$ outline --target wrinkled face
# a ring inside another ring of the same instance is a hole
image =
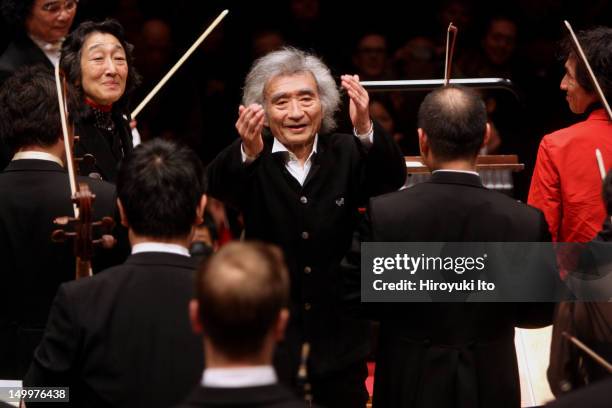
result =
[[[359,43],[354,60],[355,66],[359,69],[361,74],[370,77],[376,77],[382,75],[384,71],[386,62],[386,55],[387,51],[386,46],[386,41],[384,37],[376,34],[372,34],[364,37]]]
[[[317,84],[311,73],[302,73],[293,75],[275,77],[266,84],[264,91],[264,105],[267,117],[267,123],[273,135],[286,147],[290,150],[294,147],[302,146],[313,143],[315,135],[319,131],[322,120],[322,109]]]
[[[73,0],[35,0],[32,7],[30,14],[26,19],[25,24],[26,31],[35,38],[51,43],[55,43],[67,35],[76,13],[77,5],[77,1]]]
[[[576,60],[570,57],[565,64],[565,74],[559,87],[566,92],[566,99],[570,109],[573,113],[580,114],[586,111],[589,106],[597,100],[595,94],[586,91],[576,80]]]
[[[82,85],[85,95],[97,103],[103,105],[109,105],[119,100],[125,91],[128,69],[125,50],[115,36],[105,33],[93,32],[87,37],[81,49],[81,77]]]
[[[499,65],[506,64],[511,57],[515,49],[517,30],[516,26],[512,21],[506,20],[496,20],[492,22],[483,42],[484,49],[488,57],[494,64]]]

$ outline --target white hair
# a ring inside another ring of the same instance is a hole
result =
[[[293,75],[307,72],[312,74],[317,85],[322,109],[322,116],[321,133],[329,133],[336,128],[335,114],[339,110],[340,94],[337,85],[332,76],[328,67],[316,56],[292,47],[285,47],[278,51],[272,52],[256,60],[246,78],[243,90],[242,103],[246,106],[256,102],[264,107],[264,90],[269,81],[276,77]]]

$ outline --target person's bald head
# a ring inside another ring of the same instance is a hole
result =
[[[230,358],[242,358],[257,354],[263,346],[264,342],[278,325],[279,317],[288,304],[289,294],[289,277],[281,252],[277,247],[260,243],[244,243],[234,242],[223,247],[210,260],[199,268],[196,280],[196,294],[199,305],[199,319],[203,327],[204,334],[219,352]]]
[[[427,136],[429,146],[436,159],[440,161],[448,161],[460,159],[474,159],[483,143],[487,127],[487,115],[484,103],[479,95],[472,90],[455,86],[447,86],[433,91],[426,96],[420,107],[418,114],[418,126]]]

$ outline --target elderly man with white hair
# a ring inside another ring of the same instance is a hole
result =
[[[359,217],[359,209],[370,196],[398,189],[405,179],[405,165],[400,151],[393,139],[371,121],[368,108],[369,97],[356,76],[343,75],[340,82],[350,99],[349,109],[354,135],[333,133],[341,94],[327,66],[317,57],[293,48],[286,48],[266,55],[255,62],[246,78],[243,99],[236,125],[240,138],[219,154],[208,168],[209,194],[242,211],[244,217],[246,238],[274,243],[283,249],[291,277],[291,316],[285,341],[277,352],[276,365],[280,379],[295,385],[302,346],[306,342],[311,346],[308,361],[309,378],[315,403],[326,406],[363,407],[368,398],[364,383],[367,373],[365,358],[370,350],[368,322],[355,320],[346,314],[342,304],[339,265],[351,242],[351,237]]]

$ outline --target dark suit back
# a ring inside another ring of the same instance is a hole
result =
[[[198,386],[178,408],[233,407],[240,408],[252,407],[265,408],[304,408],[307,404],[302,400],[300,400],[287,389],[277,383],[272,385],[237,388],[214,388]]]
[[[539,324],[542,314],[546,315],[553,310],[549,305],[542,306],[545,312],[531,315],[532,307],[511,304],[471,303],[413,303],[409,304],[395,304],[382,310],[374,396],[374,405],[380,407],[518,407],[520,403],[518,375],[513,339],[515,325],[530,323]],[[542,213],[499,193],[485,189],[477,176],[464,173],[436,172],[429,182],[419,184],[411,188],[372,199],[369,206],[373,241],[424,242],[460,242],[545,241],[549,239],[548,229]]]
[[[4,292],[0,299],[0,378],[20,378],[26,372],[33,351],[41,337],[43,328],[54,296],[60,283],[75,279],[75,262],[71,243],[57,244],[51,242],[51,233],[58,227],[52,223],[56,217],[73,215],[67,174],[58,164],[48,161],[27,159],[12,161],[0,177],[0,254],[3,264],[0,274],[3,284]],[[94,217],[113,216],[115,208],[115,190],[113,185],[81,177],[79,181],[86,181],[96,196],[94,207]]]
[[[30,386],[44,386],[61,385],[70,387],[71,405],[77,407],[167,407],[179,402],[199,380],[203,367],[202,339],[192,333],[188,317],[188,302],[192,298],[194,261],[190,258],[174,254],[150,252],[131,255],[124,264],[107,270],[93,277],[63,284],[57,292],[42,342],[35,353],[34,360],[24,380],[24,384]]]

